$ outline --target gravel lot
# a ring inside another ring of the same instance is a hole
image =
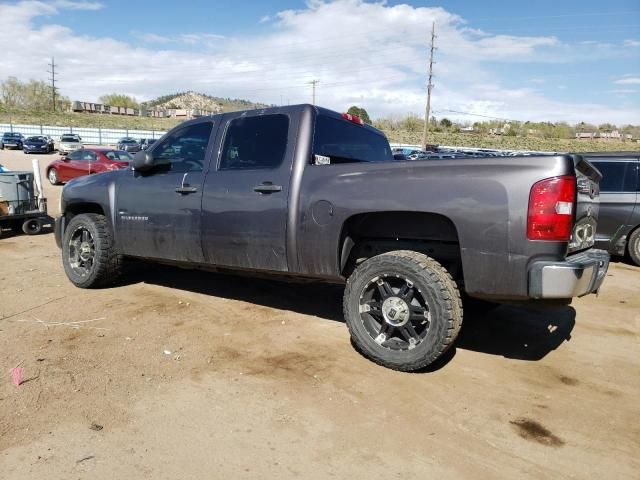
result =
[[[334,286],[288,283],[158,267],[141,268],[132,274],[124,286],[96,291],[77,290],[66,280],[52,235],[10,236],[0,239],[0,416],[0,479],[136,478],[173,479],[234,478],[448,478],[595,478],[636,479],[640,477],[640,269],[621,262],[613,263],[599,298],[588,296],[563,309],[541,314],[504,306],[484,316],[467,311],[458,347],[427,373],[404,374],[386,370],[365,360],[353,350],[341,317],[341,289]],[[12,169],[30,169],[31,156],[2,150],[0,163]],[[18,389],[11,383],[8,371],[20,363],[27,379]],[[60,188],[45,183],[52,215],[56,213]],[[56,155],[39,155],[42,170]]]

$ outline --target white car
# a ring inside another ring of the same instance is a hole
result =
[[[74,134],[63,134],[60,138],[58,150],[60,154],[64,154],[72,152],[83,148],[81,136]]]

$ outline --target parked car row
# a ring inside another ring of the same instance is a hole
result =
[[[25,154],[34,153],[51,153],[56,150],[54,139],[48,135],[35,135],[27,137],[20,133],[16,132],[5,132],[0,139],[0,150],[5,148],[23,150]],[[156,142],[157,139],[124,137],[118,140],[116,148],[118,150],[134,153],[148,148]],[[60,135],[57,151],[62,155],[70,153],[84,148],[81,137],[77,134],[69,133]]]
[[[494,157],[517,156],[525,156],[546,154],[550,154],[554,152],[513,151],[507,150],[498,150],[478,148],[462,148],[434,146],[431,150],[422,150],[411,147],[398,147],[391,149],[395,160],[429,160],[442,159],[465,158],[481,158]]]

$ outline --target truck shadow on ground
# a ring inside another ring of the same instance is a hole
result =
[[[536,361],[544,358],[547,354],[556,349],[564,342],[570,340],[572,331],[575,325],[575,309],[569,306],[560,307],[542,310],[532,310],[522,307],[503,305],[486,312],[479,312],[472,310],[466,310],[463,327],[458,338],[457,347],[469,350],[491,354],[519,360]]]
[[[127,284],[144,283],[153,284],[175,289],[246,302],[277,309],[286,310],[343,323],[342,304],[343,286],[315,282],[301,283],[231,274],[184,270],[170,266],[144,265],[134,269],[126,278]],[[532,361],[540,360],[571,338],[571,333],[575,325],[575,310],[568,306],[537,311],[519,307],[502,305],[488,311],[469,309],[465,310],[463,326],[455,346],[428,368],[426,372],[439,370],[454,358],[456,348],[464,349],[517,360]]]

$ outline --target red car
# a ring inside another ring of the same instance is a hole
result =
[[[126,168],[128,167],[133,158],[130,154],[124,151],[105,148],[83,148],[65,155],[54,161],[48,166],[46,171],[48,179],[52,185],[57,185],[80,176]]]

